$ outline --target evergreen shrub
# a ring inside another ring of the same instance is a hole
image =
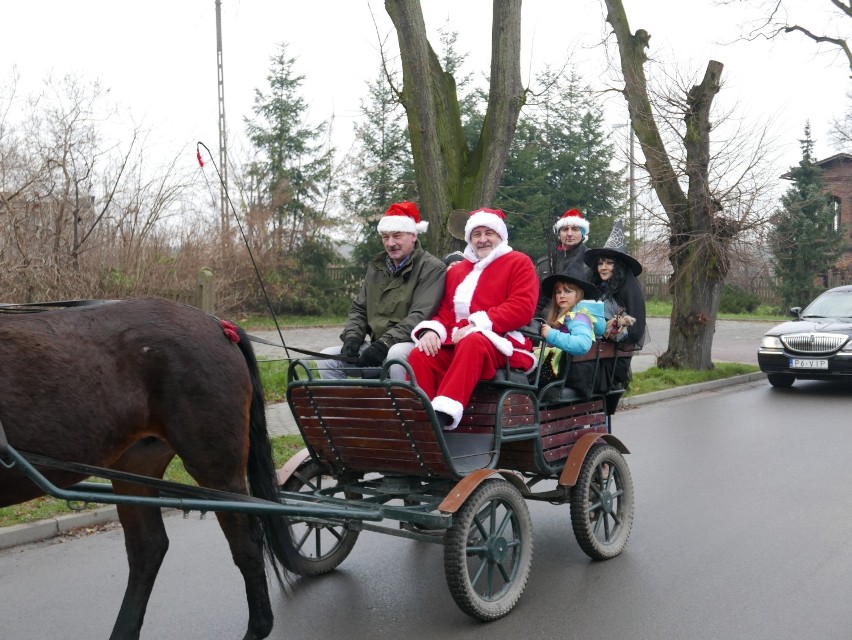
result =
[[[723,313],[754,313],[757,309],[760,303],[760,299],[755,293],[749,292],[737,285],[727,284],[724,286],[720,304],[719,311]]]

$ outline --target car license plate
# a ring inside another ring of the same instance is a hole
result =
[[[824,359],[802,359],[790,358],[790,367],[793,369],[828,369],[828,360]]]

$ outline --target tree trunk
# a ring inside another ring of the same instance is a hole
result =
[[[385,7],[397,31],[403,71],[402,102],[407,114],[421,212],[430,223],[429,244],[436,251],[448,249],[450,240],[446,221],[453,210],[490,206],[496,194],[525,94],[520,80],[520,30],[521,0],[493,0],[492,56],[489,101],[484,126],[475,150],[469,150],[465,141],[454,77],[444,71],[426,36],[426,29],[419,0],[385,0]]]
[[[631,34],[621,0],[605,0],[608,11],[607,20],[613,27],[618,45],[622,73],[625,80],[624,94],[628,105],[632,127],[643,151],[652,186],[667,216],[670,231],[669,258],[674,270],[670,285],[673,302],[668,350],[657,359],[660,367],[712,369],[711,348],[722,287],[729,268],[729,250],[736,231],[733,224],[722,217],[713,197],[709,180],[710,110],[713,99],[719,90],[722,63],[709,61],[702,84],[692,87],[686,98],[684,150],[686,158],[687,193],[683,191],[681,182],[663,142],[652,109],[644,73],[645,51],[651,36],[642,28]]]

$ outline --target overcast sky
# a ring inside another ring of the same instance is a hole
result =
[[[135,3],[100,0],[31,0],[4,4],[0,57],[0,84],[7,84],[14,65],[20,77],[18,96],[36,92],[47,73],[99,80],[127,115],[151,128],[154,139],[166,153],[183,149],[192,162],[196,140],[204,141],[216,154],[218,135],[215,17],[215,0],[149,0]],[[652,34],[650,56],[667,63],[676,60],[700,78],[709,58],[725,63],[720,103],[739,105],[739,116],[758,124],[772,118],[784,147],[781,164],[795,164],[800,156],[798,141],[807,118],[811,120],[818,158],[834,154],[827,135],[829,121],[846,109],[849,69],[835,54],[819,53],[815,44],[795,34],[775,42],[722,44],[733,41],[745,16],[742,9],[715,6],[711,0],[624,0],[632,30],[643,28]],[[374,79],[379,65],[377,38],[389,36],[393,47],[396,41],[382,2],[361,0],[222,0],[226,118],[234,139],[244,130],[243,117],[251,115],[254,88],[265,88],[270,59],[281,42],[289,43],[289,53],[297,59],[296,70],[306,76],[303,88],[314,121],[333,119],[338,145],[348,147],[365,81]],[[525,82],[547,62],[559,67],[569,55],[580,73],[597,88],[605,88],[607,62],[601,48],[593,46],[607,35],[599,0],[524,0],[522,68]],[[488,72],[491,2],[487,0],[423,0],[425,19],[433,33],[447,22],[459,33],[458,52],[469,54],[467,72]],[[613,126],[626,120],[626,108],[620,96],[607,101],[607,118]],[[827,0],[801,0],[812,7],[821,6]],[[824,17],[816,15],[814,29],[825,27]]]

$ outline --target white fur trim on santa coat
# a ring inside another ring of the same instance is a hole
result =
[[[493,324],[486,311],[478,311],[471,314],[469,318],[468,317],[469,322],[484,330],[492,330]]]
[[[513,251],[511,247],[505,241],[498,245],[484,258],[479,260],[470,244],[465,250],[465,255],[467,259],[474,263],[471,271],[457,287],[455,291],[453,300],[456,322],[466,319],[478,329],[503,355],[510,357],[514,351],[514,347],[509,340],[492,331],[493,323],[485,311],[470,312],[471,302],[482,272],[497,259]],[[523,343],[523,337],[518,342]]]
[[[480,260],[470,245],[465,248],[465,256],[470,262],[474,263],[471,271],[458,286],[455,291],[453,301],[456,320],[469,319],[472,298],[482,271],[497,259],[513,251],[511,247],[504,242],[496,246],[489,255]]]
[[[461,403],[446,396],[436,396],[431,402],[434,411],[440,411],[449,415],[454,419],[451,425],[445,426],[443,430],[454,430],[459,424],[463,414],[464,407]]]
[[[497,350],[505,356],[510,357],[514,352],[514,346],[509,340],[490,330],[480,328],[473,325],[474,327],[467,335],[471,333],[480,333],[494,345]],[[454,343],[455,341],[455,336],[461,328],[459,327],[454,327],[452,331],[452,337]]]
[[[477,256],[475,248],[468,244],[463,253],[464,257],[475,265],[473,269],[483,269],[499,257],[513,250],[505,241],[495,247],[487,257],[481,259]]]
[[[416,344],[419,340],[419,334],[425,330],[431,330],[437,333],[442,343],[446,341],[447,337],[447,331],[443,324],[437,321],[431,320],[426,320],[417,324],[412,331],[411,336],[412,339]]]

